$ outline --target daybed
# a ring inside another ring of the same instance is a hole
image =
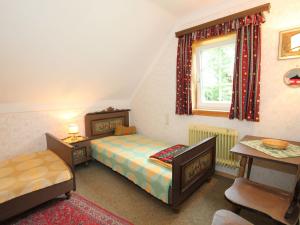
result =
[[[167,168],[149,160],[149,156],[171,146],[165,143],[156,141],[140,135],[135,135],[113,136],[116,125],[123,125],[128,126],[129,116],[129,110],[111,110],[94,113],[90,113],[85,116],[85,126],[86,136],[91,139],[92,157],[126,177],[152,195],[170,206],[174,209],[178,209],[179,205],[205,182],[213,176],[215,169],[216,137],[211,137],[196,145],[188,148],[174,157],[172,164],[172,168]]]
[[[70,196],[70,192],[75,189],[75,178],[73,170],[72,155],[72,151],[69,146],[53,136],[49,134],[46,134],[47,144],[47,150],[20,155],[5,161],[0,162],[0,221],[3,221],[11,217],[16,215],[65,193],[68,199]]]

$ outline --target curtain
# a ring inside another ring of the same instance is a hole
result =
[[[176,90],[176,114],[182,115],[186,114],[187,115],[191,115],[192,113],[191,82],[191,75],[192,53],[192,36],[193,35],[189,34],[184,36],[178,40],[177,59],[177,67],[176,78],[177,80],[176,85],[177,83]]]
[[[245,35],[245,32],[242,34],[242,30],[248,30],[248,27],[260,27],[260,24],[265,21],[262,13],[257,13],[259,14],[252,15],[237,19],[229,21],[206,28],[202,29],[186,35],[179,37],[178,43],[177,54],[176,85],[176,114],[183,115],[191,115],[192,113],[191,74],[192,56],[192,47],[193,41],[201,40],[228,34],[232,32],[237,32],[238,35]],[[253,43],[252,47],[253,46],[259,48],[259,52],[255,50],[255,52],[260,53],[260,43]],[[230,112],[230,118],[234,118],[238,114],[233,113],[232,115]],[[230,107],[235,112],[234,108],[232,108],[236,106],[234,105]],[[249,83],[250,85],[255,86],[255,84]],[[260,57],[256,57],[256,58],[260,60]],[[260,89],[256,87],[255,90]],[[246,49],[243,45],[242,48]],[[248,50],[252,51],[251,48]],[[256,73],[259,74],[259,71]],[[241,68],[243,68],[243,64]],[[248,40],[247,45],[248,47]]]
[[[261,42],[261,33],[260,24],[251,24],[247,26],[244,26],[237,30],[237,34],[236,55],[234,71],[233,86],[232,100],[229,117],[231,119],[237,118],[240,120],[259,121],[259,113],[260,91],[260,76]]]

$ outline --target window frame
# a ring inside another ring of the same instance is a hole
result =
[[[229,117],[230,104],[217,102],[212,104],[213,103],[201,103],[204,107],[199,106],[196,104],[200,103],[197,98],[200,96],[199,92],[201,88],[198,88],[198,82],[201,86],[201,68],[200,71],[197,69],[202,67],[199,64],[201,63],[199,59],[201,49],[209,49],[209,48],[221,46],[227,43],[234,43],[236,49],[236,32],[232,32],[232,33],[218,37],[214,37],[212,38],[199,41],[193,43],[192,48],[192,96],[193,102],[192,100],[193,109],[192,111],[194,115],[214,116],[221,117]]]

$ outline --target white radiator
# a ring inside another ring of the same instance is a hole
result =
[[[238,136],[238,132],[236,130],[232,129],[222,128],[203,125],[191,125],[189,128],[189,145],[193,145],[209,137],[213,136],[217,136],[216,157],[216,163],[220,165],[229,167],[234,168],[238,167],[239,163],[236,156],[234,154],[230,153],[230,149],[237,143]]]

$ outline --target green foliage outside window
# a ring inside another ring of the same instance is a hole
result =
[[[227,102],[231,102],[232,88],[232,79],[234,59],[234,48],[231,43],[224,46],[211,48],[203,51],[202,62],[203,66],[202,71],[203,76],[202,89],[202,97],[204,101]]]

